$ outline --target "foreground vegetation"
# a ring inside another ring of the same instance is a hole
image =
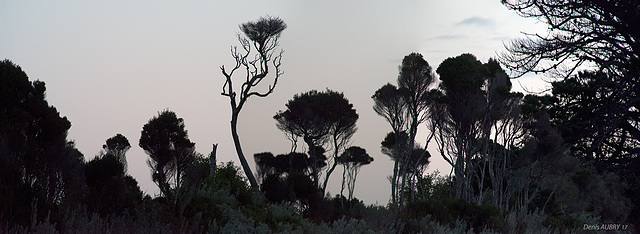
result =
[[[91,206],[83,205],[53,209],[34,203],[27,209],[31,216],[24,224],[3,222],[0,232],[7,233],[260,233],[465,233],[481,232],[485,233],[562,232],[583,230],[582,223],[598,223],[597,219],[585,214],[579,215],[553,215],[535,211],[513,212],[502,214],[490,205],[476,205],[459,200],[448,198],[448,186],[443,178],[435,174],[428,175],[433,191],[428,200],[412,204],[405,210],[400,213],[381,206],[367,205],[356,199],[348,200],[339,196],[321,200],[322,206],[314,210],[301,206],[301,202],[270,202],[263,195],[252,190],[237,168],[231,163],[218,165],[215,177],[208,177],[203,181],[203,185],[196,194],[191,195],[191,201],[185,206],[183,215],[176,216],[174,208],[164,197],[136,199],[131,207],[116,212],[106,213],[91,211]]]
[[[46,101],[44,81],[30,81],[23,69],[8,60],[0,62],[0,223],[1,233],[431,233],[564,233],[594,231],[640,232],[640,100],[638,96],[640,73],[639,38],[640,6],[635,1],[546,1],[502,1],[509,8],[526,17],[538,18],[549,25],[548,36],[535,35],[507,45],[508,54],[482,62],[470,53],[446,59],[434,70],[419,53],[411,53],[402,59],[396,84],[387,83],[373,94],[374,110],[389,123],[391,130],[381,141],[381,151],[395,162],[389,177],[391,196],[387,206],[366,205],[352,195],[359,168],[374,162],[365,149],[349,144],[359,116],[344,94],[332,90],[304,92],[294,96],[273,118],[292,144],[289,153],[275,155],[270,152],[254,153],[256,174],[247,163],[237,132],[237,118],[248,97],[267,97],[274,89],[281,74],[277,40],[287,25],[276,16],[242,24],[240,28],[246,37],[238,36],[243,52],[231,49],[236,65],[231,68],[220,67],[225,79],[222,95],[229,98],[232,112],[231,131],[241,168],[230,163],[216,164],[216,147],[207,157],[195,151],[195,144],[189,140],[183,119],[170,110],[161,111],[143,126],[138,144],[149,156],[148,165],[161,194],[155,197],[142,194],[135,179],[127,174],[126,152],[132,147],[125,136],[118,134],[106,140],[103,150],[88,163],[67,136],[71,123]],[[528,72],[552,72],[558,78],[547,95],[526,95],[512,91],[511,79],[502,66],[522,75]],[[432,153],[426,150],[426,145],[434,145],[438,154],[453,168],[449,175],[425,174]],[[343,168],[341,193],[332,197],[325,192],[328,179],[339,166]],[[275,77],[264,93],[251,91],[270,75]],[[237,69],[246,72],[242,86],[234,87],[234,73]],[[427,137],[424,142],[417,138],[419,126],[427,127]],[[302,152],[296,148],[300,138],[306,144]]]

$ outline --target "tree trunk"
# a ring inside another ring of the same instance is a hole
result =
[[[312,177],[314,185],[316,188],[320,189],[319,175],[318,175],[320,168],[318,168],[318,164],[317,160],[318,158],[316,154],[317,154],[315,146],[315,144],[311,138],[306,136],[303,139],[307,145],[309,149],[309,151],[311,162]],[[323,192],[322,196],[325,196],[324,191],[321,192]]]
[[[245,157],[241,147],[239,137],[237,132],[237,128],[238,112],[235,110],[233,110],[231,124],[231,129],[232,137],[234,141],[234,145],[239,159],[242,167],[253,189],[258,190],[259,190],[259,186]]]
[[[340,147],[338,147],[337,137],[334,133],[333,138],[334,149],[333,156],[333,163],[329,169],[329,170],[326,171],[326,174],[321,189],[323,194],[325,194],[328,181],[330,176],[337,166],[338,162],[338,160],[337,162],[339,149]]]
[[[181,212],[179,210],[179,203],[180,185],[180,179],[181,175],[180,171],[181,171],[179,166],[177,166],[175,180],[176,185],[174,195],[174,210],[176,217],[179,217]]]
[[[210,155],[210,173],[209,173],[212,178],[215,177],[215,173],[217,162],[216,157],[217,152],[217,148],[218,144],[216,143],[217,144],[213,144],[212,151]]]
[[[391,179],[391,185],[392,199],[392,203],[395,208],[399,207],[398,206],[397,201],[397,193],[396,189],[397,185],[396,180],[397,182],[397,175],[399,163],[397,159],[395,160],[394,161],[394,166],[393,175]]]
[[[344,208],[344,197],[343,192],[344,192],[346,176],[347,168],[346,164],[344,165],[343,166],[343,170],[342,181],[340,194],[341,196],[341,207]]]

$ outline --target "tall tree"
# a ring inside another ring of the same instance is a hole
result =
[[[66,117],[62,117],[55,107],[50,106],[46,98],[46,90],[45,83],[41,81],[30,81],[28,76],[20,67],[8,60],[2,60],[0,64],[0,155],[1,161],[11,162],[12,167],[21,173],[20,182],[28,187],[46,203],[57,205],[80,202],[84,192],[84,162],[83,156],[75,147],[75,143],[66,140],[68,130],[72,125]]]
[[[433,84],[434,78],[434,74],[431,67],[421,54],[417,53],[411,53],[403,58],[402,63],[399,68],[399,74],[397,79],[398,87],[388,84],[376,91],[372,97],[374,100],[374,110],[388,121],[392,128],[396,136],[400,136],[402,131],[407,134],[406,142],[399,139],[395,139],[396,146],[396,155],[400,156],[394,164],[394,170],[392,178],[392,203],[402,205],[404,197],[402,193],[396,192],[405,186],[407,171],[411,165],[402,162],[407,162],[410,157],[414,142],[417,134],[418,126],[425,121],[429,111],[429,104],[431,101],[430,92],[430,88]],[[427,145],[433,135],[434,134],[430,134],[425,145]],[[404,175],[399,178],[398,175]]]
[[[447,59],[441,63],[437,70],[442,82],[440,86],[444,92],[443,110],[438,112],[438,133],[436,139],[438,143],[440,152],[444,159],[452,166],[454,174],[454,188],[456,198],[472,201],[471,186],[471,180],[475,165],[473,160],[481,145],[479,141],[482,135],[481,121],[486,109],[486,101],[482,87],[485,81],[485,69],[480,61],[470,54],[464,54],[459,56]]]
[[[195,151],[195,144],[189,140],[183,119],[177,117],[175,113],[168,110],[161,112],[156,116],[151,119],[144,125],[139,142],[139,146],[151,157],[146,161],[152,171],[152,179],[158,186],[165,197],[169,200],[173,200],[174,205],[178,205],[178,193],[181,187],[182,178],[185,174],[188,168],[194,163],[197,158]]]
[[[293,99],[286,104],[287,110],[278,112],[274,117],[277,122],[277,126],[281,130],[297,137],[302,137],[308,147],[310,156],[312,158],[311,167],[311,175],[316,186],[321,189],[324,193],[330,176],[338,164],[337,158],[349,143],[350,139],[356,130],[356,122],[359,117],[352,105],[344,96],[343,94],[330,90],[323,92],[313,90],[305,93],[295,95]],[[332,154],[326,159],[328,160],[325,165],[323,157],[324,148],[332,149]],[[322,172],[321,169],[326,165],[328,165],[324,173],[324,178],[320,178]]]
[[[392,204],[398,205],[399,188],[398,184],[398,171],[401,164],[400,156],[405,150],[406,145],[399,142],[407,141],[405,139],[401,139],[400,136],[406,136],[406,124],[407,120],[406,109],[406,105],[403,92],[406,90],[400,90],[394,85],[388,83],[376,91],[372,97],[374,101],[374,111],[385,118],[392,128],[392,132],[387,135],[382,143],[382,152],[394,159],[394,164],[393,173],[390,181],[391,183],[391,196]]]
[[[275,17],[262,17],[254,22],[248,22],[240,25],[240,30],[244,33],[245,38],[238,34],[238,39],[243,50],[238,52],[237,47],[231,47],[231,54],[235,61],[235,65],[228,71],[223,64],[220,68],[222,73],[225,77],[225,82],[223,86],[221,95],[228,97],[230,102],[231,110],[231,131],[236,151],[242,167],[251,185],[254,189],[258,189],[258,184],[254,176],[243,152],[237,130],[238,118],[241,110],[250,96],[265,97],[272,93],[282,72],[280,68],[283,50],[276,54],[277,47],[279,46],[278,40],[282,32],[287,27],[282,19]],[[262,92],[251,90],[259,85],[268,75],[270,66],[275,69],[274,74],[273,83],[267,87],[266,91]],[[238,95],[234,86],[232,77],[237,70],[244,70],[246,79],[242,83]],[[252,54],[252,47],[257,51]]]
[[[439,96],[433,106],[431,121],[437,128],[436,141],[441,155],[452,167],[455,197],[480,204],[484,201],[486,196],[492,196],[496,206],[502,208],[502,202],[509,198],[504,185],[508,162],[513,149],[521,146],[525,134],[519,108],[523,95],[516,93],[510,93],[511,85],[509,78],[496,60],[492,59],[483,64],[470,54],[463,54],[456,57],[446,59],[437,69],[441,81]],[[489,193],[489,187],[494,189]]]

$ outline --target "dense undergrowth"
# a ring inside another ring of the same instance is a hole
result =
[[[241,175],[239,169],[230,163],[218,165],[216,177],[207,177],[197,192],[192,195],[180,215],[173,204],[162,197],[151,198],[147,196],[128,209],[118,212],[102,214],[88,210],[86,206],[82,205],[72,208],[62,208],[52,209],[33,201],[28,209],[31,215],[26,225],[8,222],[7,217],[3,217],[0,232],[5,233],[532,233],[561,233],[582,232],[585,224],[597,224],[600,220],[585,213],[575,214],[564,214],[546,213],[536,210],[525,210],[503,213],[489,204],[476,205],[462,200],[452,199],[447,195],[448,185],[439,183],[446,180],[433,180],[434,193],[426,199],[407,204],[402,211],[396,211],[386,207],[375,205],[366,205],[358,199],[347,200],[340,196],[322,199],[320,207],[313,210],[302,201],[272,203],[260,192],[252,190]]]

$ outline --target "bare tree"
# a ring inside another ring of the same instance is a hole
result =
[[[526,38],[513,41],[507,45],[507,53],[501,55],[501,62],[510,70],[517,72],[517,76],[530,72],[560,71],[564,77],[568,77],[576,71],[580,65],[587,64],[595,65],[602,71],[606,71],[618,77],[623,81],[637,83],[638,71],[640,64],[639,42],[640,38],[640,14],[638,1],[620,0],[607,1],[589,0],[584,1],[570,0],[554,0],[546,1],[524,0],[502,0],[503,4],[523,17],[528,18],[534,18],[548,25],[548,31],[547,35],[533,34],[525,34]]]
[[[252,96],[265,97],[273,92],[277,83],[278,79],[282,74],[280,67],[283,50],[276,53],[276,49],[279,45],[278,40],[283,30],[287,27],[283,20],[277,17],[266,17],[261,17],[261,18],[254,22],[248,22],[240,25],[240,30],[244,33],[245,37],[238,34],[238,40],[241,44],[242,50],[238,51],[237,47],[231,47],[231,54],[236,63],[230,70],[227,70],[224,65],[220,67],[222,73],[225,77],[225,82],[223,86],[221,95],[228,97],[230,101],[231,111],[231,130],[237,154],[243,169],[252,187],[256,189],[259,186],[249,166],[242,150],[237,130],[238,117],[241,110],[248,98]],[[274,76],[272,84],[268,86],[266,90],[261,92],[252,89],[259,85],[268,75],[270,66],[275,69]],[[245,79],[241,80],[242,84],[238,94],[235,89],[232,77],[237,70],[244,70],[245,74]],[[253,53],[252,48],[256,49]]]

